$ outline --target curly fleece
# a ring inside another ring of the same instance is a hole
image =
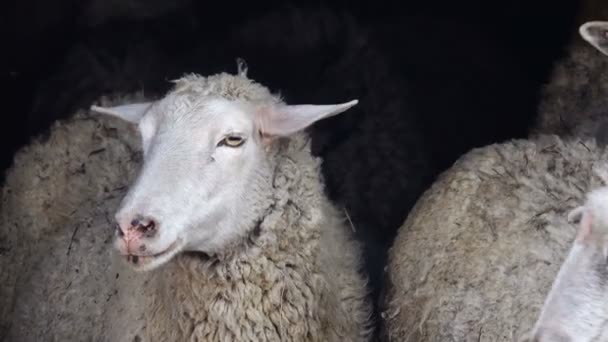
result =
[[[603,184],[592,168],[608,159],[608,151],[597,146],[593,140],[562,140],[556,136],[541,135],[536,141],[514,140],[473,150],[459,159],[421,198],[402,227],[390,253],[388,280],[389,288],[383,311],[387,329],[384,333],[394,341],[515,341],[531,329],[575,235],[575,226],[567,222],[567,212],[583,203],[586,192]]]
[[[274,169],[270,202],[259,204],[268,209],[257,225],[253,225],[244,238],[217,255],[184,253],[157,270],[141,273],[130,271],[111,249],[111,234],[107,220],[114,212],[139,163],[139,145],[133,146],[133,129],[112,118],[94,117],[87,113],[53,126],[49,140],[36,142],[19,152],[3,193],[1,244],[9,246],[8,252],[1,255],[3,308],[0,337],[22,341],[55,339],[59,340],[164,341],[366,341],[371,335],[370,312],[365,279],[361,276],[359,248],[343,218],[325,197],[319,169],[321,161],[311,155],[308,137],[303,133],[276,142],[268,152]],[[190,75],[177,82],[175,91],[215,94],[231,98],[276,102],[281,100],[258,95],[270,94],[264,87],[240,76],[222,74],[204,78]]]

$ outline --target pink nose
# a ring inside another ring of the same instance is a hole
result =
[[[158,224],[156,220],[150,217],[145,217],[137,214],[135,217],[129,221],[125,221],[119,222],[116,228],[116,232],[117,236],[123,239],[126,245],[127,251],[131,251],[132,248],[142,244],[143,240],[154,237],[157,233],[158,229]]]

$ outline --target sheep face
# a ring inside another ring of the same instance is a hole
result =
[[[581,37],[595,48],[604,54],[608,56],[608,21],[591,21],[587,22],[580,26],[579,33]]]
[[[207,253],[219,253],[231,243],[244,236],[254,228],[254,223],[260,216],[260,204],[270,197],[272,170],[271,159],[266,148],[274,142],[274,137],[288,135],[305,128],[316,120],[342,112],[354,105],[356,101],[338,105],[303,105],[289,106],[273,101],[258,104],[237,100],[229,100],[220,96],[183,94],[171,93],[158,102],[127,105],[109,108],[92,107],[94,111],[114,115],[137,124],[143,141],[144,161],[138,177],[123,200],[116,216],[117,224],[115,246],[136,270],[150,270],[163,264],[182,251],[197,251]]]
[[[219,98],[210,98],[193,105],[178,96],[170,96],[151,106],[138,122],[143,144],[144,164],[136,181],[129,191],[116,215],[119,228],[115,244],[119,251],[137,268],[150,269],[165,262],[181,250],[216,251],[242,233],[237,216],[245,210],[243,196],[255,196],[254,191],[262,191],[264,178],[260,177],[268,170],[260,139],[255,133],[254,123],[244,106]]]
[[[541,342],[556,341],[582,342],[591,341],[605,341],[608,337],[608,186],[591,192],[585,205],[574,210],[569,214],[569,219],[580,221],[576,238],[567,257],[562,266],[544,304],[542,311],[529,340]]]

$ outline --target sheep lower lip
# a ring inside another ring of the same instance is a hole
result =
[[[128,261],[134,263],[132,264],[137,264],[141,261],[148,261],[156,258],[166,254],[172,251],[176,247],[177,243],[177,241],[173,242],[168,248],[163,251],[160,252],[152,255],[141,255],[129,254],[126,256]]]

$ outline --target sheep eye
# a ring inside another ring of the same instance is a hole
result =
[[[219,142],[217,146],[239,147],[245,142],[245,141],[244,137],[234,135],[232,136],[228,136],[223,139]]]

